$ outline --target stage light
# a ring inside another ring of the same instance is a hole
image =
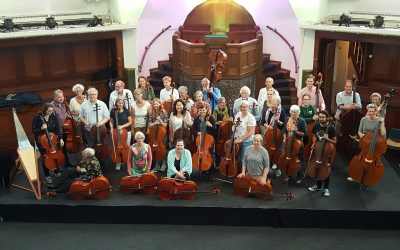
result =
[[[380,15],[378,15],[378,17],[377,15],[373,21],[374,27],[377,28],[383,28],[384,21],[384,17]]]
[[[6,19],[4,19],[4,26],[6,30],[10,32],[13,31],[14,31],[15,27],[15,25],[12,20],[13,19],[8,18]]]
[[[103,26],[102,19],[100,19],[96,16],[93,17],[93,18],[89,23],[87,27],[97,27],[95,26],[99,25]]]
[[[346,27],[349,27],[350,26],[351,18],[348,14],[344,13],[340,16],[340,19],[339,26],[342,26],[343,23]]]
[[[54,17],[50,16],[51,17],[47,17],[45,23],[46,27],[50,29],[54,29],[57,25],[58,26],[57,22],[56,22]]]

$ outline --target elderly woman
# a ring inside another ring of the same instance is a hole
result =
[[[178,89],[179,94],[180,98],[181,99],[183,100],[185,109],[189,111],[194,103],[193,101],[188,94],[188,88],[185,86],[180,86]]]
[[[251,91],[249,87],[245,86],[244,86],[240,89],[240,93],[241,97],[235,100],[233,108],[233,114],[234,116],[239,112],[240,106],[243,100],[249,101],[248,102],[248,111],[255,117],[256,121],[259,121],[260,119],[260,113],[258,101],[251,97],[250,98]]]
[[[82,159],[78,165],[77,165],[76,169],[79,174],[79,178],[83,181],[87,181],[88,182],[94,178],[98,177],[103,175],[100,164],[99,160],[95,157],[95,150],[91,148],[87,148],[82,151]]]
[[[240,102],[240,111],[236,115],[234,119],[234,123],[239,123],[236,126],[236,132],[234,136],[234,144],[241,144],[241,150],[238,156],[239,162],[242,162],[244,153],[246,150],[246,148],[253,144],[253,140],[256,123],[255,117],[249,112],[249,103],[246,99]]]
[[[239,178],[243,178],[246,174],[248,175],[260,183],[260,184],[265,185],[267,181],[267,178],[269,170],[269,158],[268,151],[262,146],[263,142],[262,135],[258,134],[254,136],[253,145],[248,147],[245,152],[242,166],[242,170],[238,177]]]
[[[75,97],[71,98],[70,102],[69,103],[69,107],[73,116],[73,118],[77,121],[79,121],[79,114],[81,106],[86,99],[86,96],[83,95],[84,87],[82,84],[75,84],[72,89],[72,90],[75,94]]]
[[[149,101],[151,102],[155,97],[154,89],[153,88],[147,80],[147,78],[143,76],[139,76],[138,81],[138,85],[139,83],[138,89],[142,90],[143,96],[143,100]]]
[[[127,170],[128,174],[133,176],[140,175],[144,173],[149,173],[151,168],[152,162],[152,153],[151,148],[148,144],[144,143],[145,135],[141,132],[136,132],[134,137],[136,142],[130,147],[128,155],[127,166]]]
[[[138,132],[139,131],[143,133],[146,133],[146,127],[148,116],[151,112],[151,104],[143,99],[143,93],[141,89],[137,89],[134,91],[134,95],[135,101],[131,103],[133,113],[132,114],[133,118],[134,116],[133,122],[133,126],[134,132]]]
[[[300,107],[296,105],[292,105],[290,109],[290,116],[286,118],[285,123],[283,130],[283,142],[286,143],[288,138],[295,135],[295,138],[301,140],[303,143],[303,139],[307,136],[307,128],[305,120],[299,116],[300,114]],[[305,169],[305,161],[303,158],[303,151],[304,143],[298,153],[298,157],[301,162],[301,168],[297,175],[297,179],[296,184],[301,184]],[[284,179],[287,181],[293,179],[291,175]]]

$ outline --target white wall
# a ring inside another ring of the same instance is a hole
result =
[[[344,12],[355,11],[355,10],[360,11],[383,12],[395,13],[400,14],[400,1],[396,0],[381,0],[377,1],[371,0],[327,0],[327,15],[340,14]]]
[[[0,16],[12,16],[16,15],[39,14],[64,13],[67,12],[76,12],[91,11],[95,15],[103,15],[107,14],[108,10],[108,0],[103,0],[91,2],[87,2],[86,0],[42,0],[38,1],[32,0],[0,0]]]

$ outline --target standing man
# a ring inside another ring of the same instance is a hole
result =
[[[131,90],[123,88],[125,87],[125,83],[123,81],[119,80],[115,83],[115,90],[112,92],[111,93],[109,97],[109,110],[113,110],[111,109],[115,108],[115,102],[118,97],[124,100],[125,104],[125,108],[131,111],[131,107],[128,107],[128,99],[129,101],[130,106],[134,100],[133,97]]]
[[[66,139],[66,135],[63,130],[63,125],[67,116],[66,107],[64,103],[65,97],[64,99],[63,91],[59,89],[58,89],[53,92],[53,101],[50,103],[53,105],[54,109],[54,114],[57,118],[59,125],[60,130],[62,134],[62,139],[65,143],[67,141]],[[62,148],[63,153],[65,156],[65,167],[70,167],[71,165],[69,160],[68,153],[66,147],[66,145],[63,145]]]
[[[205,78],[201,80],[203,99],[203,100],[207,100],[209,103],[211,111],[212,113],[218,106],[218,101],[221,96],[221,92],[218,88],[214,87],[210,87],[210,81],[206,78]]]
[[[315,106],[316,102],[316,89],[317,89],[314,85],[314,81],[315,77],[311,74],[310,74],[306,76],[306,80],[305,81],[306,87],[302,88],[298,93],[298,105],[301,106],[302,104],[302,99],[305,94],[308,94],[310,97],[309,105],[314,105],[317,112],[320,110],[318,109],[324,110],[327,108],[326,107],[321,90],[320,89],[318,94],[319,98],[318,106]]]
[[[110,120],[110,113],[106,105],[103,101],[97,99],[98,97],[98,90],[92,87],[88,89],[88,101],[84,102],[81,107],[79,116],[80,120],[83,124],[85,129],[85,134],[86,140],[89,146],[92,147],[94,142],[91,136],[90,131],[91,127],[95,126],[99,127],[104,126],[104,124]],[[96,102],[98,106],[98,123],[96,116]]]

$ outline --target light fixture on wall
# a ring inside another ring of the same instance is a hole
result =
[[[375,28],[383,28],[384,22],[384,17],[380,15],[377,16],[376,15],[374,21],[373,19],[373,24]]]
[[[349,15],[345,13],[343,13],[340,17],[339,26],[342,26],[343,23],[346,27],[349,27],[351,22],[351,19],[350,15]]]

